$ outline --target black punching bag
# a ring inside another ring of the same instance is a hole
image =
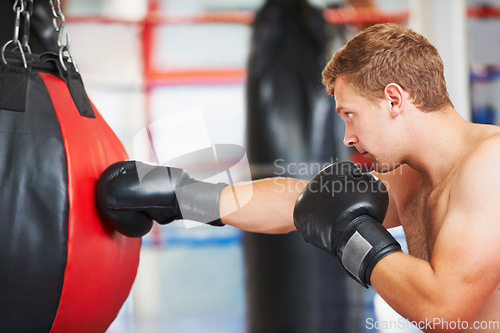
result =
[[[325,25],[321,10],[313,8],[306,1],[292,0],[268,0],[257,15],[253,27],[252,47],[249,62],[247,88],[247,150],[252,169],[252,178],[283,176],[309,179],[324,165],[336,159],[336,144],[334,134],[334,121],[335,109],[333,99],[325,95],[321,79],[321,72],[326,64],[325,51],[326,46]],[[285,235],[244,234],[243,241],[245,259],[247,303],[247,328],[249,333],[292,333],[345,332],[347,320],[345,274],[342,268],[332,257],[307,243],[296,231]]]
[[[0,332],[80,332],[84,333],[105,332],[115,318],[129,294],[137,272],[141,239],[125,237],[101,220],[95,205],[94,191],[98,178],[111,163],[127,159],[125,148],[88,98],[80,76],[73,62],[57,53],[57,38],[48,33],[46,37],[39,35],[31,50],[55,52],[29,53],[27,48],[14,48],[21,43],[19,39],[5,42],[0,55],[0,265]],[[54,28],[45,7],[36,7],[45,9],[45,19],[32,15],[31,24],[40,23],[47,32]],[[11,5],[1,13],[14,16]]]

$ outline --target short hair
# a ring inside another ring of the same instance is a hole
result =
[[[374,25],[359,33],[334,55],[322,72],[323,82],[329,94],[334,95],[334,84],[336,79],[342,76],[358,94],[374,101],[383,97],[383,92],[388,83],[398,83],[410,96],[413,103],[422,111],[434,111],[446,105],[452,105],[446,86],[443,62],[436,48],[423,36],[404,26],[392,23]]]

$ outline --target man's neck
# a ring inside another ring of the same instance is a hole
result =
[[[420,173],[425,183],[434,187],[450,174],[453,169],[462,159],[470,147],[473,124],[464,120],[451,106],[438,111],[427,113],[420,112],[415,114],[414,124],[417,126],[412,127],[412,134],[410,139],[410,144],[411,150],[408,157],[407,164]]]

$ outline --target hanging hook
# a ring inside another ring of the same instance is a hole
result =
[[[27,62],[26,57],[24,52],[20,41],[18,39],[17,42],[17,46],[19,49],[22,57],[24,68],[27,68]],[[1,56],[4,64],[6,65],[7,63],[7,61],[5,57],[5,51],[8,45],[15,42],[12,40],[11,40],[6,43],[3,46],[1,50]]]
[[[23,17],[26,9],[26,0],[16,0],[13,6],[13,10],[16,14],[13,38],[7,42],[2,46],[1,53],[1,57],[4,64],[6,65],[7,61],[5,56],[5,52],[7,48],[10,44],[15,44],[14,51],[16,48],[20,51],[22,58],[24,67],[27,68],[27,62],[23,47],[19,39],[19,35],[21,22],[21,13]],[[24,42],[24,36],[23,39]]]
[[[66,35],[66,44],[64,45],[60,45],[59,50],[59,58],[61,65],[65,72],[66,70],[67,72],[67,68],[64,62],[64,52],[67,52],[70,57],[69,49],[70,45],[70,38],[68,32]],[[71,56],[70,58],[72,58]]]

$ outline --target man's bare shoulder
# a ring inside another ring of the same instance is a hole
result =
[[[477,144],[481,145],[486,144],[486,145],[491,144],[498,144],[498,140],[500,139],[500,126],[494,125],[493,125],[476,124],[476,130],[480,133],[477,137],[477,141],[476,139]]]
[[[500,197],[500,174],[499,170],[500,164],[500,129],[492,131],[490,127],[490,132],[479,137],[457,167],[457,171],[451,181],[450,204],[460,210],[466,209],[477,214],[483,213],[490,210],[484,210],[484,207],[496,207],[498,198]]]
[[[477,136],[475,141],[473,142],[469,151],[464,157],[462,161],[459,165],[459,169],[457,175],[459,177],[465,177],[469,178],[469,172],[473,178],[476,171],[482,171],[497,172],[498,167],[500,167],[500,143],[500,127],[492,126],[481,128],[483,133]]]

